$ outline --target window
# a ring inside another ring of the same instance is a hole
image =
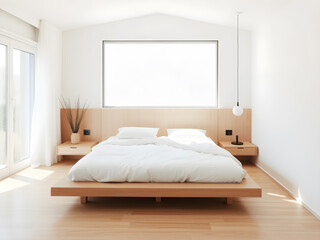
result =
[[[103,41],[103,107],[217,107],[217,41]]]

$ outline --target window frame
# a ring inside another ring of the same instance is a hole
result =
[[[5,97],[4,95],[5,101],[5,119],[4,119],[6,127],[5,145],[5,151],[4,156],[0,156],[0,157],[4,157],[6,159],[3,159],[5,167],[0,169],[0,180],[6,177],[10,174],[9,169],[10,164],[9,157],[9,135],[9,126],[8,128],[9,120],[8,114],[9,112],[9,92],[8,94],[9,86],[8,88],[9,80],[9,61],[10,55],[9,57],[10,51],[9,53],[10,44],[10,40],[0,34],[0,44],[5,46],[6,48],[6,61],[5,59],[6,64],[5,75],[5,87],[4,92],[5,90]]]
[[[158,109],[165,108],[173,108],[186,109],[191,108],[202,109],[217,109],[219,106],[219,40],[215,40],[211,39],[213,40],[102,40],[102,81],[101,85],[102,89],[102,93],[101,98],[102,96],[101,104],[102,108],[108,108],[129,109],[154,108]],[[105,43],[164,43],[180,43],[178,42],[184,43],[207,43],[205,42],[215,43],[216,47],[216,101],[217,105],[215,106],[105,106],[104,104],[104,100],[105,92],[104,94],[105,86]]]

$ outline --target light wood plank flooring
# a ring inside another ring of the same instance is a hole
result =
[[[232,205],[226,205],[222,199],[170,198],[164,198],[161,203],[156,203],[155,198],[89,198],[89,204],[81,205],[78,197],[50,197],[50,187],[67,174],[74,161],[65,160],[51,167],[29,168],[0,182],[0,240],[7,240],[15,239],[19,240],[84,239],[175,239],[193,240],[202,239],[273,239],[320,239],[320,221],[299,204],[294,201],[285,190],[255,166],[249,164],[243,165],[249,174],[263,188],[263,198],[235,198]]]

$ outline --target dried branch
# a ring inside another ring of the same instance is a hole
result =
[[[65,97],[61,97],[61,99],[59,98],[60,103],[64,113],[65,113],[66,116],[71,129],[73,133],[78,133],[83,117],[85,114],[88,108],[87,100],[81,108],[81,106],[79,96],[78,98],[75,102],[75,109],[76,107],[75,113],[75,117],[74,119],[72,106],[70,100],[70,98],[67,102],[64,98]]]

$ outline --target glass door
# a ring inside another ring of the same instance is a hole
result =
[[[0,37],[0,179],[5,177],[28,166],[29,166],[31,131],[31,124],[34,101],[35,64],[35,48],[26,44],[21,43],[12,39],[8,39]]]
[[[7,80],[8,58],[8,47],[6,41],[0,38],[0,178],[1,178],[5,176],[9,173],[7,153],[7,111],[8,107],[7,106]]]
[[[12,60],[13,64],[11,84],[12,114],[12,138],[11,138],[13,146],[13,164],[17,164],[22,162],[30,157],[30,149],[31,127],[31,122],[34,98],[35,60],[35,55],[31,53],[17,49],[13,49],[13,56]]]

